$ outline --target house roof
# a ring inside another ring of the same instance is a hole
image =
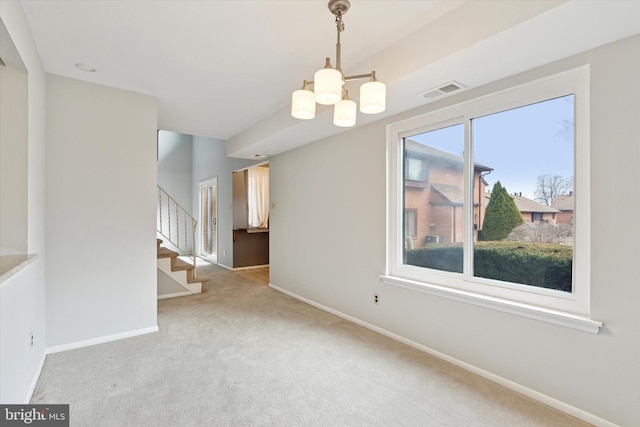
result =
[[[436,158],[440,160],[445,160],[451,163],[463,163],[463,158],[460,156],[414,141],[410,139],[405,139],[405,147],[407,151],[418,153],[426,157]],[[494,169],[476,162],[475,165],[475,169],[483,171],[490,171]]]
[[[435,183],[431,185],[431,188],[441,195],[445,200],[453,204],[460,205],[464,204],[464,195],[463,190],[458,187],[459,186],[444,184],[435,184]]]
[[[568,195],[561,195],[556,197],[550,206],[560,211],[574,211],[574,194]]]
[[[530,199],[520,196],[511,196],[520,212],[527,212],[550,213],[558,213],[559,210]]]

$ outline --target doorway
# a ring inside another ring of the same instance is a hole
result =
[[[217,264],[217,176],[199,183],[199,213],[200,233],[198,255],[203,258]]]

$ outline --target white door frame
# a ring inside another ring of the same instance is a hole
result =
[[[216,176],[198,182],[198,246],[197,255],[209,261],[217,264],[218,258],[217,254],[218,244],[217,222],[218,214],[218,177]],[[202,252],[203,240],[202,232],[203,218],[202,191],[203,187],[210,187],[213,186],[215,190],[216,212],[214,219],[214,225],[216,230],[214,246],[215,250],[213,256]]]

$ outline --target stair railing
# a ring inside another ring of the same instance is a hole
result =
[[[197,221],[172,197],[163,189],[158,184],[157,232],[165,238],[170,243],[178,249],[181,256],[191,256],[194,266],[193,273],[193,277],[196,278],[196,241]]]

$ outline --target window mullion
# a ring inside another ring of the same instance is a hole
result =
[[[471,121],[469,117],[465,117],[464,122],[464,196],[463,219],[463,232],[464,236],[463,243],[463,275],[465,279],[470,278],[473,274],[473,180],[474,176],[473,171],[473,154],[471,136]]]

